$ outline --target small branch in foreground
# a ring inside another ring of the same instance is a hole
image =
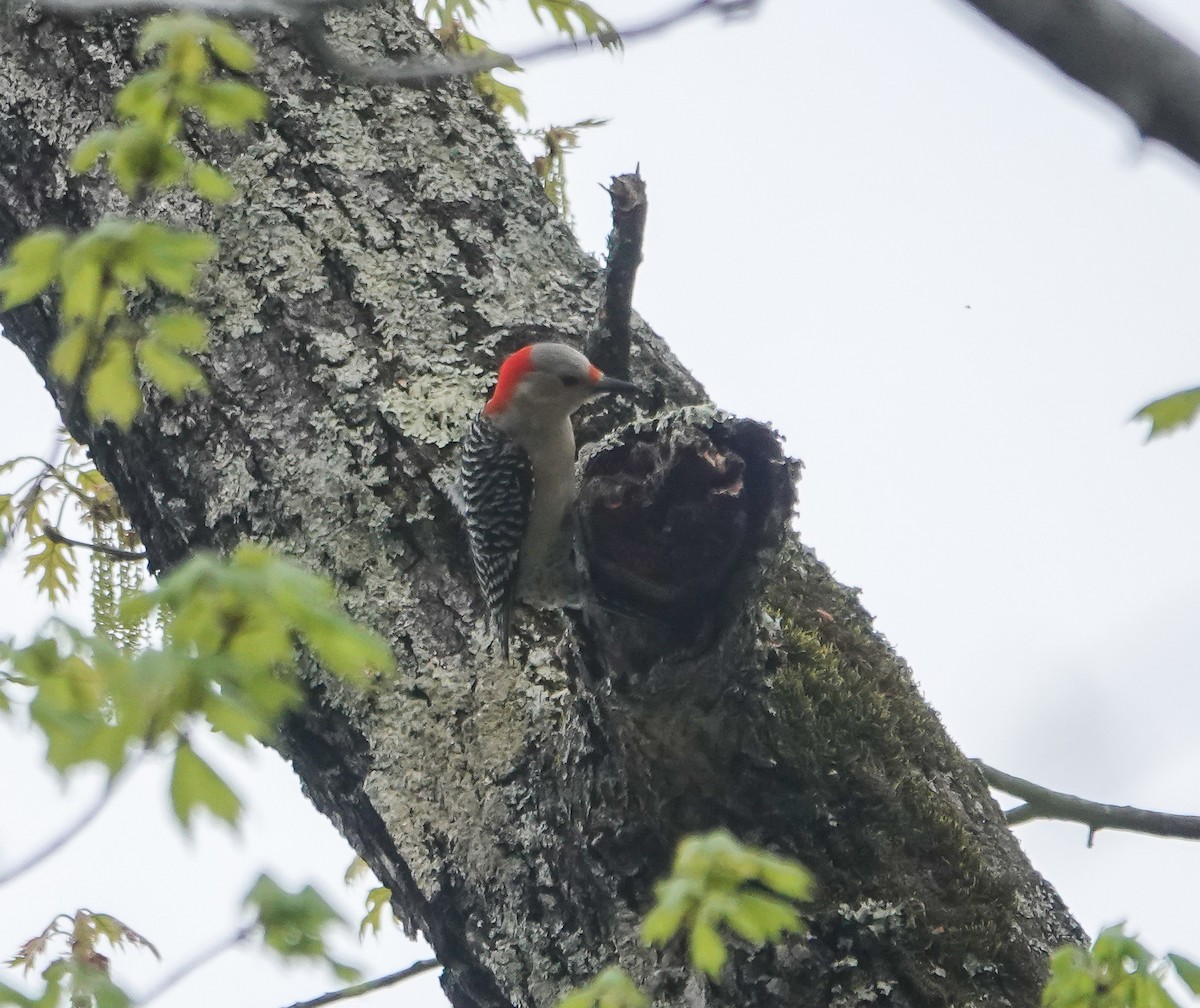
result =
[[[338,53],[328,40],[320,21],[324,12],[315,12],[304,18],[300,32],[314,54],[326,67],[354,80],[366,83],[394,84],[423,89],[442,79],[513,67],[560,55],[579,52],[580,43],[573,39],[544,43],[512,54],[485,52],[473,56],[367,61]],[[749,15],[757,9],[762,0],[691,0],[682,6],[618,31],[600,33],[593,41],[602,46],[627,43],[663,32],[695,17],[709,13],[728,18]]]
[[[64,545],[81,548],[122,560],[131,561],[146,560],[147,554],[143,551],[132,551],[97,543],[91,543],[73,539],[65,536],[53,525],[47,523],[42,526],[43,534],[52,542]]]
[[[155,11],[194,10],[216,16],[254,18],[284,18],[296,25],[299,36],[314,57],[332,71],[363,83],[393,84],[422,89],[439,80],[500,69],[579,51],[580,43],[572,38],[537,45],[513,54],[486,52],[470,56],[368,61],[357,55],[344,55],[329,42],[322,20],[328,10],[361,6],[364,0],[47,0],[46,6],[56,11],[76,16],[115,11],[126,14]],[[710,13],[728,19],[752,14],[763,0],[690,0],[682,6],[617,31],[600,33],[594,40],[603,46],[628,42],[658,34],[695,17]]]
[[[637,269],[642,260],[643,239],[648,209],[645,183],[639,171],[614,177],[609,192],[612,204],[613,226],[609,239],[605,297],[601,325],[588,341],[588,356],[601,370],[618,378],[628,380],[632,337],[632,298]]]
[[[342,1000],[361,996],[382,989],[431,970],[440,965],[438,959],[433,958],[418,961],[399,971],[342,989],[324,994],[312,999],[292,1004],[287,1008],[316,1008]]]
[[[154,1001],[188,976],[222,954],[249,938],[259,926],[255,923],[242,928],[201,952],[183,964],[140,999],[136,1001],[137,1008],[142,1008]]]
[[[38,850],[13,866],[0,872],[0,885],[4,885],[40,864],[63,847],[92,822],[107,805],[113,794],[120,775],[119,772],[111,777],[98,797],[80,818],[58,836]]]
[[[1089,847],[1095,833],[1102,829],[1112,829],[1180,839],[1200,840],[1200,817],[1159,812],[1132,807],[1103,804],[1049,789],[998,770],[978,760],[974,760],[989,785],[998,790],[1022,799],[1024,803],[1006,812],[1006,820],[1013,825],[1037,819],[1049,819],[1081,823],[1089,828]]]

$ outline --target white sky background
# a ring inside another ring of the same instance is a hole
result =
[[[806,466],[798,507],[802,534],[843,581],[862,586],[864,599],[963,749],[1011,772],[1096,799],[1200,814],[1197,629],[1200,606],[1200,430],[1148,445],[1128,417],[1147,400],[1200,381],[1200,170],[1162,149],[1140,147],[1128,123],[955,2],[852,0],[827,5],[769,0],[755,20],[723,26],[708,20],[609,56],[535,64],[522,78],[534,125],[611,117],[570,159],[572,193],[583,246],[602,252],[608,227],[608,200],[597,183],[640,162],[650,188],[650,220],[635,304],[725,408],[774,423]],[[131,782],[95,825],[40,870],[0,891],[0,953],[7,954],[57,912],[84,906],[113,913],[160,944],[170,967],[236,927],[236,903],[261,868],[336,896],[350,853],[275,757],[262,753],[235,776],[251,810],[240,841],[206,826],[189,845],[169,823],[162,768]],[[1198,848],[1184,843],[1102,832],[1088,851],[1082,826],[1039,823],[1018,828],[1025,849],[1090,931],[1125,917],[1151,947],[1200,955]],[[86,786],[64,800],[28,741],[0,726],[0,864],[9,863],[76,814]],[[214,997],[245,1008],[279,1007],[337,985],[323,973],[273,969],[259,955],[232,953],[163,997],[163,1008],[209,1008]],[[47,449],[56,416],[29,366],[0,343],[0,458]],[[0,570],[0,631],[25,633],[43,612],[7,561]],[[395,970],[422,953],[391,937],[356,954],[371,975]],[[1186,0],[1163,0],[1148,11],[1200,46],[1200,10]],[[426,1004],[440,997],[430,975],[357,1004]],[[117,977],[142,990],[162,973],[141,954],[118,958]],[[621,25],[658,8],[642,0],[607,0],[599,7]],[[499,41],[532,38],[516,0],[513,14]]]

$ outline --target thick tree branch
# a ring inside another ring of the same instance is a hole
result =
[[[339,1001],[358,997],[396,984],[434,969],[440,965],[436,957],[418,961],[405,968],[390,974],[321,995],[305,1001],[294,1003],[287,1008],[318,1008]]]
[[[613,226],[609,239],[604,306],[601,326],[589,337],[588,356],[602,370],[619,378],[628,379],[631,342],[633,338],[632,299],[637,270],[642,260],[642,247],[648,208],[645,183],[638,170],[634,172],[614,177],[609,192],[612,204]]]
[[[1200,164],[1200,55],[1138,12],[1116,0],[966,0],[977,10],[1058,67],[1061,71],[1114,104],[1132,120],[1140,135],[1167,143],[1192,160]]]
[[[1024,803],[1008,811],[1005,818],[1012,825],[1038,819],[1049,819],[1081,823],[1089,828],[1089,847],[1092,834],[1103,829],[1112,829],[1180,839],[1200,840],[1200,816],[1179,815],[1132,807],[1106,804],[1055,791],[1001,771],[980,761],[974,760],[990,786],[1021,799]]]

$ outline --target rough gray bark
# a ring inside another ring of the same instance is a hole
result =
[[[275,29],[261,32],[272,121],[242,141],[220,145],[247,197],[210,216],[182,197],[156,211],[212,224],[224,249],[201,300],[215,322],[211,397],[155,403],[128,435],[86,423],[70,390],[51,388],[74,435],[88,444],[135,521],[156,568],[169,568],[195,549],[261,539],[334,577],[350,611],[394,641],[400,673],[364,695],[311,673],[308,705],[286,723],[283,743],[310,795],[393,890],[400,915],[427,935],[444,965],[444,986],[455,1007],[548,1004],[615,958],[666,1002],[723,1005],[1035,1005],[1048,949],[1081,934],[1054,893],[1026,863],[977,771],[956,749],[867,615],[789,530],[795,468],[762,426],[719,416],[662,343],[638,323],[630,366],[650,418],[622,426],[588,454],[581,520],[592,600],[578,616],[522,614],[511,666],[487,649],[462,534],[447,499],[459,430],[485,392],[497,358],[547,321],[580,346],[597,318],[603,278],[550,208],[504,129],[463,84],[401,92],[343,85],[316,74]],[[120,202],[101,181],[68,178],[62,155],[108,112],[111,89],[128,75],[129,26],[77,27],[11,9],[0,54],[0,245],[41,224],[83,225]],[[688,976],[675,949],[661,957],[638,946],[634,928],[680,834],[715,825],[803,860],[822,881],[810,937],[734,958],[720,988]],[[429,41],[408,10],[339,14],[341,41],[375,55],[428,50]],[[45,303],[6,315],[4,330],[43,373],[54,324]],[[613,414],[584,421],[593,433],[617,422]]]

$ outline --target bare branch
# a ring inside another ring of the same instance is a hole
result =
[[[137,1008],[142,1008],[154,1001],[192,973],[206,965],[219,956],[247,939],[259,927],[256,923],[247,925],[201,952],[183,964],[144,996],[136,1002]]]
[[[602,325],[589,339],[588,356],[603,371],[622,379],[629,379],[630,349],[632,338],[632,298],[637,269],[641,262],[644,232],[648,208],[645,183],[638,170],[634,173],[614,177],[609,191],[613,210],[613,228],[609,238],[606,286]]]
[[[127,550],[98,543],[91,543],[66,537],[53,525],[47,523],[42,526],[44,535],[52,542],[73,547],[82,548],[120,560],[131,561],[146,560],[147,554],[143,551],[137,551]]]
[[[1089,847],[1094,833],[1102,829],[1112,829],[1180,839],[1200,840],[1200,816],[1181,815],[1100,803],[1052,790],[1006,773],[974,760],[991,787],[1024,800],[1024,804],[1017,806],[1006,813],[1006,820],[1012,825],[1038,819],[1049,819],[1081,823],[1089,828]]]
[[[1200,163],[1200,55],[1138,12],[1116,0],[967,0],[973,7],[1056,66],[1059,70],[1113,103],[1130,118],[1141,136],[1169,144],[1195,162]]]
[[[382,989],[431,970],[441,964],[435,957],[418,961],[399,971],[339,990],[330,992],[309,1000],[292,1004],[287,1008],[316,1008],[342,1000],[361,996]]]
[[[187,9],[231,17],[278,17],[293,21],[310,53],[332,71],[361,82],[424,88],[438,80],[504,68],[579,51],[582,43],[572,39],[562,39],[533,46],[513,54],[486,52],[468,56],[365,61],[360,56],[342,54],[330,42],[322,22],[324,14],[333,8],[358,5],[361,0],[48,0],[47,7],[67,13],[82,15],[115,10],[127,13]],[[728,19],[751,15],[763,0],[691,0],[683,5],[617,31],[601,33],[586,44],[587,49],[595,43],[605,47],[653,36],[701,15],[712,14]]]
[[[120,775],[120,771],[111,777],[98,797],[79,819],[57,837],[32,854],[11,867],[0,872],[0,885],[4,885],[37,866],[54,854],[68,843],[91,823],[107,805],[113,795]]]
[[[579,51],[582,45],[573,38],[544,43],[512,54],[486,52],[471,56],[409,59],[402,61],[379,61],[368,63],[334,53],[327,43],[320,51],[321,57],[331,69],[357,80],[373,83],[386,83],[425,87],[436,80],[500,69]],[[618,31],[600,33],[593,41],[603,47],[629,42],[655,35],[698,16],[711,13],[727,18],[750,15],[762,0],[690,0],[685,5]]]

